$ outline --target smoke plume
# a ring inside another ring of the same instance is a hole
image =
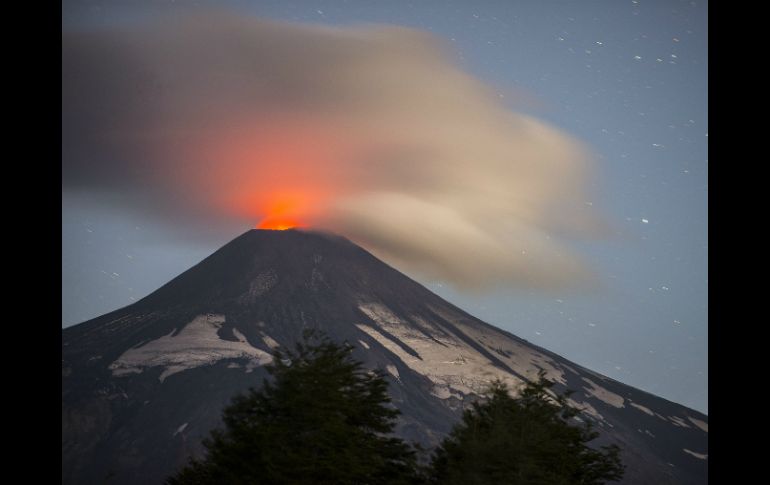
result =
[[[552,288],[585,281],[590,273],[570,245],[571,239],[595,236],[602,229],[597,217],[585,203],[591,170],[589,153],[581,143],[542,121],[507,108],[497,90],[459,68],[448,45],[429,33],[400,27],[373,25],[339,28],[282,23],[218,12],[193,12],[151,18],[106,28],[70,30],[63,34],[63,192],[109,194],[109,201],[172,222],[187,221],[204,227],[218,220],[242,220],[261,227],[304,226],[335,231],[352,238],[396,266],[472,289],[504,284]]]

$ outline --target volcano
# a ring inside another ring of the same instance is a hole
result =
[[[514,388],[543,369],[559,390],[572,389],[571,401],[584,409],[582,419],[593,421],[601,435],[594,443],[620,445],[626,470],[623,484],[707,484],[708,448],[708,418],[701,413],[607,378],[469,315],[348,240],[332,234],[295,230],[249,230],[142,300],[111,313],[62,330],[62,484],[158,484],[193,457],[203,455],[202,439],[221,424],[221,411],[234,394],[261,385],[272,350],[279,346],[293,347],[306,329],[319,329],[336,341],[354,344],[354,357],[369,367],[388,371],[390,396],[401,412],[396,434],[429,448],[435,446],[461,418],[462,410],[496,378]]]

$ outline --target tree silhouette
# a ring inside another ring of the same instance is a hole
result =
[[[462,422],[457,425],[434,453],[431,465],[431,479],[433,483],[451,485],[496,484],[545,485],[595,485],[622,478],[624,468],[619,457],[619,448],[614,445],[593,449],[586,444],[599,436],[590,423],[584,420],[582,426],[569,422],[580,412],[566,403],[569,394],[563,395],[548,392],[553,383],[546,380],[544,372],[540,372],[538,381],[526,384],[518,397],[511,397],[506,386],[498,381],[493,383],[484,400],[475,402],[472,408],[465,411]]]
[[[305,341],[297,344],[295,351],[275,351],[273,363],[266,367],[273,380],[265,380],[261,390],[250,389],[246,394],[236,396],[223,412],[224,430],[215,430],[204,443],[208,453],[203,461],[191,460],[189,465],[167,480],[167,485],[218,484],[400,484],[415,483],[419,480],[414,450],[400,439],[387,436],[393,429],[398,410],[390,406],[384,374],[363,369],[362,364],[351,358],[352,346],[335,344],[322,335],[306,334]]]

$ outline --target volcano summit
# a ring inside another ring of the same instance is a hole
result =
[[[344,238],[319,232],[250,230],[147,297],[127,307],[62,330],[62,483],[158,484],[187,462],[189,456],[203,453],[201,440],[220,423],[220,412],[234,394],[261,384],[273,348],[293,345],[308,328],[319,329],[336,341],[347,341],[355,346],[354,357],[372,368],[384,368],[390,375],[390,395],[401,412],[396,433],[431,448],[460,420],[463,408],[496,377],[514,388],[543,369],[559,390],[574,389],[571,400],[584,409],[584,419],[594,420],[601,435],[596,444],[619,444],[626,469],[623,484],[707,484],[708,448],[708,418],[701,413],[607,378],[472,317]]]

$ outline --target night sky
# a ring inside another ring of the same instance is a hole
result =
[[[601,229],[567,237],[550,254],[575,253],[575,260],[590,270],[590,283],[553,284],[552,274],[533,280],[514,276],[500,284],[461,288],[451,276],[393,263],[398,268],[477,317],[612,378],[707,413],[708,304],[707,3],[686,1],[444,1],[286,1],[218,2],[240,17],[347,28],[364,24],[387,24],[425,31],[444,40],[457,68],[492,87],[500,107],[534,118],[559,131],[553,136],[579,140],[592,162],[584,185],[564,207],[573,206],[575,217],[599,217]],[[169,204],[153,210],[164,185],[141,190],[143,179],[131,170],[111,177],[117,167],[143,165],[142,151],[110,152],[110,145],[91,146],[78,116],[95,116],[63,90],[62,283],[62,328],[78,323],[139,300],[260,221],[241,215],[230,217],[201,215],[206,209],[179,212]],[[84,29],[124,29],[162,12],[173,13],[204,2],[147,2],[140,11],[136,2],[78,2],[63,2],[63,33],[76,33]],[[571,184],[572,171],[549,170],[540,195]],[[336,229],[377,252],[377,234]],[[552,229],[555,238],[569,225],[551,218],[535,221]],[[112,95],[108,92],[94,93],[95,105]],[[483,164],[473,169],[482,176],[487,167]],[[563,268],[572,268],[573,260],[566,257]],[[542,267],[535,265],[523,269],[537,273]],[[100,120],[113,118],[96,109]]]

